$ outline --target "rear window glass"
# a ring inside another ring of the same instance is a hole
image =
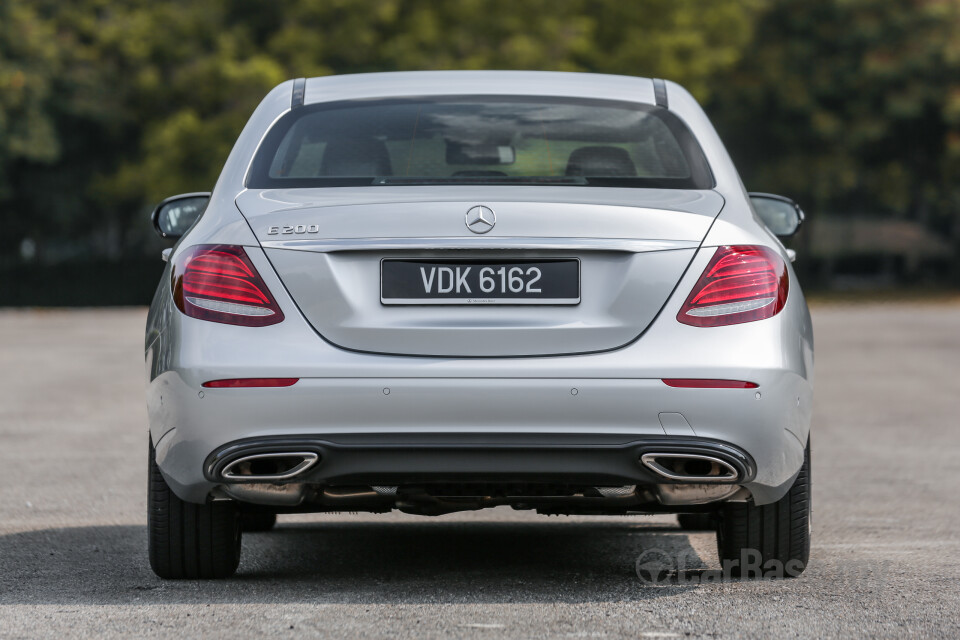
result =
[[[273,126],[255,157],[246,186],[253,188],[426,184],[546,184],[659,188],[712,189],[714,180],[699,145],[684,124],[667,109],[636,103],[581,99],[507,96],[457,96],[347,101],[306,106],[289,112]]]

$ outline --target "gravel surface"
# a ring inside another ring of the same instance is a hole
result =
[[[718,566],[712,533],[681,533],[673,517],[550,518],[504,509],[431,518],[402,515],[285,516],[274,532],[245,535],[243,557],[237,578],[216,582],[160,581],[150,571],[146,557],[145,494],[146,418],[143,397],[142,338],[145,310],[3,311],[0,320],[0,637],[101,637],[208,636],[478,638],[523,637],[617,638],[848,637],[960,637],[960,375],[960,304],[866,305],[816,307],[817,371],[813,449],[814,537],[811,566],[800,579],[709,583],[697,580]],[[637,577],[636,559],[651,549],[685,559],[691,578],[653,585]]]

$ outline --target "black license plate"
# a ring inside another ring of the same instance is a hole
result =
[[[434,260],[382,259],[381,264],[381,303],[389,304],[578,304],[580,300],[580,261],[576,258],[502,261],[498,260]]]

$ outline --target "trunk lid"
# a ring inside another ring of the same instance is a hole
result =
[[[666,302],[723,205],[723,198],[713,191],[552,187],[492,187],[405,186],[395,187],[247,190],[238,197],[237,205],[249,223],[286,288],[314,329],[331,343],[347,349],[388,354],[449,357],[557,355],[609,350],[631,342],[649,325]],[[381,299],[381,260],[398,258],[428,261],[517,261],[577,258],[580,263],[580,299],[578,304],[426,304],[382,304]],[[496,224],[485,234],[476,234],[467,227],[466,212],[479,204],[495,212]]]

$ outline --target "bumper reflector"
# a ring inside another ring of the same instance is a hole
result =
[[[668,386],[678,388],[719,388],[742,389],[749,389],[758,388],[759,384],[746,381],[715,379],[661,379]]]
[[[300,378],[241,378],[239,379],[224,379],[205,382],[201,385],[206,388],[242,388],[265,387],[288,387],[294,385]]]

